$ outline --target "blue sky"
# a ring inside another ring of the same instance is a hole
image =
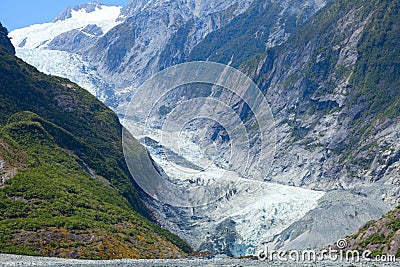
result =
[[[66,7],[70,6],[72,7],[79,4],[90,2],[90,0],[1,0],[0,7],[0,22],[10,31],[18,28],[22,28],[33,24],[49,22],[56,18],[58,14],[62,12]],[[101,0],[98,2],[109,5],[126,5],[130,0]]]

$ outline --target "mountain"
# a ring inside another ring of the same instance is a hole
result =
[[[102,36],[122,21],[117,21],[121,11],[121,7],[113,6],[108,6],[102,5],[97,2],[90,3],[77,6],[73,8],[68,8],[61,13],[53,22],[32,25],[26,28],[16,30],[11,34],[14,45],[19,48],[49,48],[61,46],[65,49],[68,47],[73,46],[70,50],[79,49],[84,49],[85,46],[90,46],[90,43]],[[70,38],[69,43],[61,42],[66,40]]]
[[[16,30],[10,33],[14,46],[17,47],[17,55],[47,74],[52,74],[68,78],[82,86],[100,99],[104,99],[107,92],[111,87],[97,74],[95,68],[87,63],[83,58],[81,54],[112,28],[123,22],[117,19],[121,16],[121,7],[101,5],[97,2],[90,3],[77,6],[73,8],[69,7],[65,10],[52,22],[32,25],[26,28]],[[73,55],[64,51],[74,51]],[[58,46],[60,50],[53,50]],[[98,91],[100,87],[102,91]],[[40,52],[40,54],[33,53]]]
[[[130,98],[130,93],[124,89],[129,86],[138,86],[158,70],[183,61],[193,47],[199,43],[208,33],[222,27],[247,9],[253,0],[217,1],[157,1],[153,0],[143,1],[133,0],[125,7],[112,7],[96,4],[91,4],[89,9],[84,6],[68,8],[53,22],[16,30],[10,33],[13,43],[17,48],[17,55],[44,72],[68,78],[82,86],[122,115],[124,109]]]
[[[134,10],[123,23],[111,30],[89,50],[88,57],[89,61],[96,66],[101,76],[107,77],[107,80],[112,80],[117,89],[124,89],[129,86],[139,85],[153,74],[159,70],[183,61],[192,48],[204,38],[208,33],[220,28],[247,9],[252,1],[248,0],[224,1],[178,1],[169,0],[165,1],[147,1],[143,7],[138,7],[136,1],[132,1],[125,9]],[[95,51],[103,51],[101,54]]]
[[[8,36],[8,31],[5,27],[1,26],[0,29],[0,35],[1,39],[0,40],[0,44],[11,54],[15,54],[15,49],[13,45],[11,43]]]
[[[394,25],[398,4],[383,1],[378,4],[364,1],[352,1],[350,5],[335,0],[331,5],[325,8],[286,43],[280,47],[268,50],[260,71],[256,78],[266,92],[278,124],[283,133],[285,128],[292,131],[286,135],[287,142],[282,142],[280,159],[295,157],[294,148],[302,149],[303,156],[314,173],[292,180],[297,185],[312,183],[317,186],[319,182],[325,187],[339,182],[338,186],[345,188],[349,185],[359,183],[373,184],[384,179],[393,179],[396,175],[398,159],[397,132],[399,119],[398,106],[399,97],[398,92],[399,82],[397,76],[398,66],[398,30]],[[302,173],[289,164],[287,172]],[[396,203],[396,197],[389,194],[385,198]],[[291,151],[285,151],[285,146]]]
[[[275,118],[279,137],[277,160],[274,165],[272,180],[304,187],[321,188],[329,192],[318,208],[312,211],[301,220],[289,227],[272,241],[275,245],[289,248],[295,246],[311,247],[316,244],[323,245],[329,237],[333,241],[342,232],[350,235],[349,229],[356,229],[366,222],[366,215],[378,218],[383,210],[393,208],[398,204],[399,189],[397,180],[399,168],[399,147],[397,143],[399,124],[398,102],[399,82],[398,76],[399,64],[398,28],[395,21],[399,10],[399,2],[350,1],[352,2],[333,1],[289,38],[285,43],[278,47],[267,49],[263,57],[255,56],[252,61],[243,63],[242,68],[250,73],[265,92]],[[325,229],[329,229],[329,233],[323,237],[318,234]],[[340,195],[347,192],[352,193],[348,198]],[[381,210],[375,205],[380,202]]]
[[[67,77],[76,77],[84,73],[83,80],[88,84],[99,80],[94,93],[122,117],[134,89],[155,73],[172,65],[193,60],[208,60],[232,65],[251,77],[262,91],[271,109],[276,133],[276,154],[270,171],[264,173],[265,183],[254,191],[255,184],[247,180],[226,190],[218,183],[214,194],[222,197],[210,205],[192,208],[169,206],[145,195],[143,199],[162,225],[187,240],[197,249],[237,256],[251,254],[262,242],[276,248],[291,249],[322,247],[356,231],[368,221],[378,219],[399,204],[399,189],[398,182],[400,148],[398,144],[399,122],[399,36],[397,19],[399,10],[398,1],[367,1],[361,0],[301,1],[297,0],[220,2],[216,4],[208,1],[133,1],[121,10],[117,25],[81,51],[81,46],[60,46],[26,50],[17,47],[17,55],[53,73],[66,69],[64,64],[69,64]],[[160,174],[189,190],[214,181],[220,171],[229,171],[231,178],[243,175],[220,159],[229,154],[230,140],[219,123],[198,121],[174,130],[184,136],[175,144],[165,144],[150,133],[146,136],[137,136],[147,148],[155,162]],[[235,95],[223,94],[218,86],[188,87],[183,90],[168,94],[157,100],[158,110],[155,115],[161,121],[169,116],[186,115],[194,112],[201,117],[210,117],[206,104],[182,110],[178,106],[185,100],[217,97],[237,114],[250,137],[252,155],[256,158],[262,152],[256,147],[260,140],[253,111]],[[199,145],[207,148],[217,144],[215,169],[202,172],[196,177],[175,172],[170,163],[177,164],[196,172],[200,166],[186,163],[199,155]],[[249,151],[240,147],[235,152],[236,164],[247,157]],[[156,100],[149,97],[135,100],[151,104]],[[15,39],[24,37],[14,32],[10,35]],[[252,160],[249,165],[257,167],[258,161]],[[220,114],[224,110],[214,110],[213,114]],[[151,89],[158,93],[160,85]],[[162,189],[158,193],[172,194]]]
[[[272,216],[273,211],[262,213],[270,207],[281,207],[277,202],[260,209],[258,205],[252,205],[249,215],[241,204],[246,202],[240,197],[250,200],[266,200],[271,193],[263,193],[245,197],[244,190],[238,186],[218,202],[215,206],[216,225],[211,224],[214,230],[206,231],[206,241],[199,246],[212,251],[222,251],[236,255],[248,254],[252,245],[263,242],[271,247],[289,250],[320,247],[334,242],[345,235],[350,234],[370,220],[379,218],[399,203],[399,188],[398,184],[399,158],[398,134],[399,130],[398,100],[399,85],[397,76],[399,55],[397,18],[398,2],[374,1],[331,1],[313,15],[287,29],[288,35],[278,35],[273,30],[271,36],[280,36],[275,44],[261,40],[267,46],[258,48],[260,40],[254,37],[254,30],[265,24],[267,29],[271,9],[261,9],[268,4],[256,2],[241,16],[236,17],[230,24],[210,34],[198,45],[194,47],[189,58],[217,60],[222,63],[230,62],[252,77],[264,93],[274,115],[277,137],[277,146],[273,164],[267,178],[269,182],[310,189],[309,194],[318,190],[325,192],[304,216],[275,233],[272,229],[281,229],[276,225],[282,213],[294,213],[296,206],[286,207]],[[156,207],[171,229],[179,228],[183,232],[190,232],[183,227],[182,221],[198,226],[211,219],[206,215],[211,213],[206,207],[193,211],[194,220],[180,210],[174,212]],[[225,99],[218,98],[242,115],[245,105],[227,95]],[[209,140],[219,129],[215,123],[196,125],[195,130],[208,129],[205,140]],[[254,123],[249,112],[242,120],[247,129],[251,130]],[[163,102],[172,109],[176,108],[171,103],[181,96],[173,95]],[[248,150],[237,150],[238,158],[246,158]],[[235,214],[226,210],[227,202],[235,206]],[[199,116],[207,116],[199,106],[195,108]],[[204,95],[211,98],[217,94],[216,90]],[[155,159],[163,156],[151,150]],[[228,150],[220,149],[218,154],[224,154]],[[221,221],[216,214],[225,214]],[[290,25],[282,22],[281,27]]]
[[[346,238],[347,244],[348,245],[346,249],[351,250],[357,250],[361,251],[368,250],[372,252],[372,256],[383,255],[392,255],[399,259],[400,255],[400,249],[399,245],[400,241],[400,207],[397,208],[376,221],[369,221],[362,227],[360,231]]]
[[[182,257],[191,249],[184,241],[148,220],[149,212],[141,200],[124,160],[121,141],[122,127],[114,113],[89,93],[69,80],[41,73],[15,56],[5,28],[1,26],[0,51],[0,72],[2,78],[0,84],[0,109],[2,115],[0,121],[0,245],[1,253],[12,253],[90,259]],[[143,159],[142,153],[147,154],[139,145],[135,154]]]
[[[206,60],[228,64],[238,67],[245,61],[250,59],[253,55],[265,52],[265,49],[277,46],[285,42],[294,31],[305,23],[319,10],[326,4],[326,1],[308,0],[260,1],[254,1],[247,11],[233,19],[228,25],[207,35],[205,39],[201,42],[192,50],[188,56],[188,61]]]
[[[301,219],[286,228],[271,239],[263,233],[263,241],[275,247],[286,249],[322,246],[335,241],[345,234],[350,234],[371,219],[376,219],[398,204],[399,187],[397,182],[399,163],[397,139],[399,126],[398,108],[398,79],[396,75],[398,69],[398,35],[395,21],[398,3],[354,1],[350,4],[340,1],[333,1],[293,31],[287,39],[274,47],[267,46],[265,52],[233,45],[230,32],[240,29],[252,29],[253,23],[257,25],[262,21],[245,12],[242,17],[238,17],[230,24],[216,32],[210,34],[205,40],[192,50],[192,55],[203,54],[208,57],[207,51],[213,51],[212,40],[219,40],[219,56],[224,51],[233,58],[233,63],[252,76],[265,93],[274,115],[278,136],[276,161],[270,174],[271,181],[303,187],[323,190],[327,193],[318,200],[318,205]],[[239,220],[234,220],[229,226],[230,232],[224,237],[217,230],[212,242],[230,242],[236,244],[231,240],[240,240],[240,226],[236,225]],[[245,51],[250,53],[250,61],[244,58],[235,62],[235,54],[228,51]],[[257,42],[250,31],[240,38]],[[212,56],[225,64],[228,57]],[[267,12],[257,12],[260,17],[266,16]],[[247,25],[247,27],[235,27],[235,25]],[[176,221],[168,216],[167,221]],[[381,74],[388,70],[388,76]],[[253,231],[249,236],[255,236]]]

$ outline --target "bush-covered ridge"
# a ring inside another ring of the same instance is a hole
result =
[[[7,146],[9,151],[25,151],[26,156],[18,162],[12,162],[23,167],[19,168],[15,176],[5,182],[5,186],[0,189],[0,251],[8,253],[18,253],[79,258],[105,259],[127,257],[141,258],[158,257],[178,257],[183,255],[180,249],[173,245],[163,236],[162,229],[148,221],[129,207],[128,201],[119,195],[116,190],[111,189],[89,175],[78,162],[79,158],[57,145],[53,136],[37,121],[42,118],[26,112],[16,116],[20,120],[11,122],[2,128],[0,132],[3,147]],[[13,155],[7,155],[3,158],[9,158]],[[11,163],[7,160],[5,166]]]
[[[373,256],[382,255],[395,255],[398,259],[400,256],[400,249],[398,245],[400,241],[400,205],[398,208],[384,216],[380,219],[376,221],[370,221],[357,233],[348,237],[347,238],[349,245],[347,249],[364,251],[365,250],[369,250],[373,252]]]
[[[32,111],[48,121],[64,129],[75,137],[76,141],[66,143],[65,134],[61,133],[59,145],[69,149],[82,156],[86,163],[100,175],[106,177],[115,188],[128,199],[131,205],[138,211],[145,215],[146,211],[133,185],[134,181],[129,173],[124,160],[121,142],[122,128],[116,115],[108,108],[86,91],[66,79],[46,75],[7,52],[4,47],[0,46],[0,74],[2,78],[0,85],[0,125],[4,125],[10,118],[14,114],[21,111]]]
[[[180,257],[192,249],[178,237],[152,223],[144,217],[147,211],[140,200],[133,179],[127,169],[122,152],[121,137],[122,128],[117,117],[113,112],[83,89],[65,79],[43,74],[14,56],[10,51],[0,44],[0,137],[0,232],[0,252],[90,259],[133,258],[164,258]]]

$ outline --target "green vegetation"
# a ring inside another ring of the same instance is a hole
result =
[[[289,33],[293,31],[304,21],[307,14],[301,14],[296,17],[290,10],[286,10],[283,14],[280,14],[282,10],[280,4],[261,0],[257,0],[252,4],[248,10],[234,19],[226,26],[216,31],[211,33],[199,44],[194,48],[189,56],[189,61],[200,60],[207,60],[227,64],[232,60],[232,67],[238,67],[243,63],[251,59],[254,55],[265,52],[265,44],[268,40],[270,31],[272,32],[278,18],[282,15],[281,24],[285,26],[285,32]]]
[[[371,138],[377,133],[379,125],[391,120],[396,121],[400,115],[400,86],[399,82],[400,72],[400,28],[398,24],[398,15],[400,11],[400,3],[396,1],[370,1],[356,0],[352,1],[336,0],[331,2],[292,34],[285,44],[268,50],[266,59],[259,58],[255,55],[260,52],[254,49],[252,58],[241,65],[244,70],[254,76],[253,71],[254,67],[264,60],[264,65],[260,73],[255,78],[259,84],[264,86],[263,90],[267,90],[270,82],[270,72],[279,58],[279,70],[291,70],[289,75],[283,78],[280,85],[288,91],[295,90],[300,92],[300,106],[294,112],[300,120],[306,120],[313,116],[321,117],[327,114],[338,111],[339,105],[333,101],[320,102],[313,99],[336,93],[345,80],[350,81],[341,91],[347,98],[344,105],[340,107],[348,117],[342,119],[348,133],[346,139],[332,147],[332,152],[340,157],[339,162],[345,166],[350,174],[353,165],[367,171],[379,150],[377,143]],[[354,56],[355,64],[347,64],[340,61],[340,53],[348,43],[350,39],[357,41],[356,34],[357,29],[361,30],[359,41],[354,43],[357,52]],[[311,128],[304,130],[291,123],[293,143],[305,137]],[[302,54],[309,55],[303,65],[296,69],[292,68],[293,62],[301,59]],[[343,21],[352,23],[348,25],[343,25]]]
[[[45,75],[1,49],[0,54],[0,71],[2,78],[0,85],[0,114],[0,125],[4,125],[15,113],[22,111],[32,111],[41,117],[58,126],[51,129],[59,145],[72,151],[82,158],[84,162],[98,174],[108,179],[113,187],[117,188],[129,201],[134,208],[143,214],[146,212],[133,185],[133,180],[130,176],[124,161],[121,142],[122,128],[115,114],[109,109],[87,92],[65,79]]]
[[[367,238],[361,245],[363,247],[365,247],[370,244],[374,245],[375,244],[379,244],[383,243],[387,241],[387,239],[384,234],[377,233],[377,234],[372,235]]]
[[[400,10],[400,4],[396,1],[347,1],[337,0],[319,13],[294,39],[295,43],[307,43],[311,40],[317,44],[309,64],[305,71],[308,80],[313,88],[322,88],[321,94],[328,94],[336,85],[336,80],[350,77],[349,94],[347,108],[360,107],[359,115],[354,118],[346,144],[340,150],[336,152],[347,156],[341,160],[349,159],[354,164],[359,165],[363,168],[368,168],[377,149],[377,144],[368,142],[367,146],[361,145],[374,134],[374,128],[385,120],[400,116],[399,101],[400,56],[400,29],[397,22],[397,15]],[[343,38],[342,33],[338,33],[334,23],[351,10],[358,10],[355,14],[357,23],[363,21],[367,22],[357,46],[357,61],[354,67],[337,66],[338,54],[334,48],[341,46],[340,42]],[[356,158],[364,151],[368,151],[369,156],[362,158]],[[318,58],[322,59],[317,65]],[[333,81],[330,77],[334,77]]]
[[[400,251],[398,244],[398,237],[400,233],[400,206],[394,210],[390,212],[385,215],[380,219],[376,221],[372,221],[368,222],[365,226],[356,233],[352,235],[347,237],[350,245],[349,249],[357,249],[361,248],[364,250],[372,250],[372,257],[383,255],[398,255]]]
[[[7,36],[8,35],[8,31],[5,27],[4,28],[0,22],[0,45],[7,49],[9,53],[14,54],[15,54],[15,50],[13,46],[9,40]]]
[[[398,15],[400,11],[400,3],[397,1],[378,1],[379,5],[374,4],[374,9],[370,21],[364,31],[361,41],[358,46],[359,58],[355,70],[352,81],[356,87],[360,89],[356,97],[361,95],[365,96],[370,108],[366,112],[365,117],[369,114],[378,114],[377,118],[379,119],[396,117],[400,115],[399,101],[400,97],[400,93],[398,89],[400,85],[399,81],[400,73],[400,48],[399,44],[400,40],[400,29],[398,21]],[[365,16],[370,15],[366,12]]]
[[[78,158],[56,144],[55,140],[37,120],[42,119],[32,113],[23,112],[15,115],[19,119],[16,123],[14,120],[1,129],[0,138],[6,145],[14,150],[22,150],[27,153],[27,157],[21,164],[26,165],[18,170],[16,176],[6,181],[6,186],[0,189],[0,232],[1,238],[0,251],[11,253],[21,253],[33,255],[44,254],[44,250],[55,249],[61,246],[67,251],[76,247],[91,249],[98,243],[83,242],[79,243],[75,240],[71,240],[62,244],[54,241],[38,248],[31,245],[39,241],[35,239],[30,240],[24,236],[24,232],[36,232],[42,229],[51,234],[56,229],[63,229],[68,232],[96,229],[116,238],[122,233],[125,242],[129,244],[128,248],[118,248],[124,256],[133,251],[141,251],[142,244],[138,245],[130,241],[130,236],[136,237],[146,234],[143,242],[160,246],[166,245],[157,240],[162,236],[172,236],[162,229],[148,221],[130,208],[128,201],[121,196],[116,191],[105,186],[99,181],[90,176],[78,163]],[[167,250],[173,255],[178,249],[170,245]],[[141,253],[147,257],[152,257],[150,252],[142,251]],[[101,258],[105,256],[99,251],[96,255]],[[9,143],[5,143],[4,140],[13,140]],[[132,224],[128,228],[126,224]],[[84,257],[82,253],[78,257]],[[53,256],[58,254],[48,254]],[[177,237],[175,241],[179,241]]]
[[[263,52],[255,55],[249,59],[242,63],[241,67],[247,75],[255,75],[259,66],[262,61],[266,56],[266,54],[267,53]]]
[[[180,238],[146,219],[147,212],[138,195],[133,179],[128,170],[123,156],[121,140],[122,128],[117,117],[113,112],[87,92],[68,80],[43,74],[16,57],[0,43],[0,114],[0,158],[4,163],[0,172],[0,176],[6,180],[4,184],[0,183],[0,253],[10,253],[92,259],[129,258],[180,257],[191,251],[190,247]],[[145,160],[140,168],[151,168]]]
[[[400,230],[400,220],[393,220],[393,221],[389,223],[389,226],[392,230],[393,231],[395,232]]]
[[[371,257],[372,258],[376,258],[374,257],[381,256],[382,255],[382,251],[380,250],[374,250],[373,252],[372,250]]]

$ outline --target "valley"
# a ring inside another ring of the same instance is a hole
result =
[[[377,256],[388,250],[397,255],[396,245],[399,229],[389,231],[378,221],[383,216],[398,214],[400,162],[399,32],[398,15],[400,8],[398,1],[285,0],[275,1],[253,0],[219,1],[142,1],[132,0],[126,7],[106,6],[95,2],[67,9],[51,22],[12,31],[9,35],[17,56],[46,74],[56,75],[69,79],[88,91],[111,109],[97,115],[96,109],[105,110],[103,104],[83,103],[94,115],[93,130],[97,138],[93,145],[101,153],[95,154],[101,161],[106,143],[118,167],[108,162],[110,170],[102,170],[97,161],[91,162],[87,154],[76,151],[78,157],[120,193],[134,210],[174,234],[154,233],[178,246],[177,257],[189,251],[188,244],[195,250],[236,257],[252,255],[264,245],[283,250],[323,248],[344,237],[356,236],[352,249],[371,249]],[[57,120],[48,112],[27,105],[7,112],[2,126],[7,128],[9,116],[27,108],[71,133],[90,145],[87,151],[91,151],[90,138],[79,134],[79,127]],[[372,220],[378,220],[375,226],[384,236],[374,243],[367,242],[356,233]],[[57,94],[58,107],[68,111],[77,109],[73,104],[78,100]],[[228,266],[236,266],[236,259],[218,259]],[[29,125],[43,120],[29,115],[27,120]],[[76,86],[60,79],[66,91]],[[95,125],[101,125],[106,134],[105,139]],[[192,266],[212,264],[207,259]],[[106,125],[113,121],[112,135]],[[249,266],[259,264],[248,259]]]

